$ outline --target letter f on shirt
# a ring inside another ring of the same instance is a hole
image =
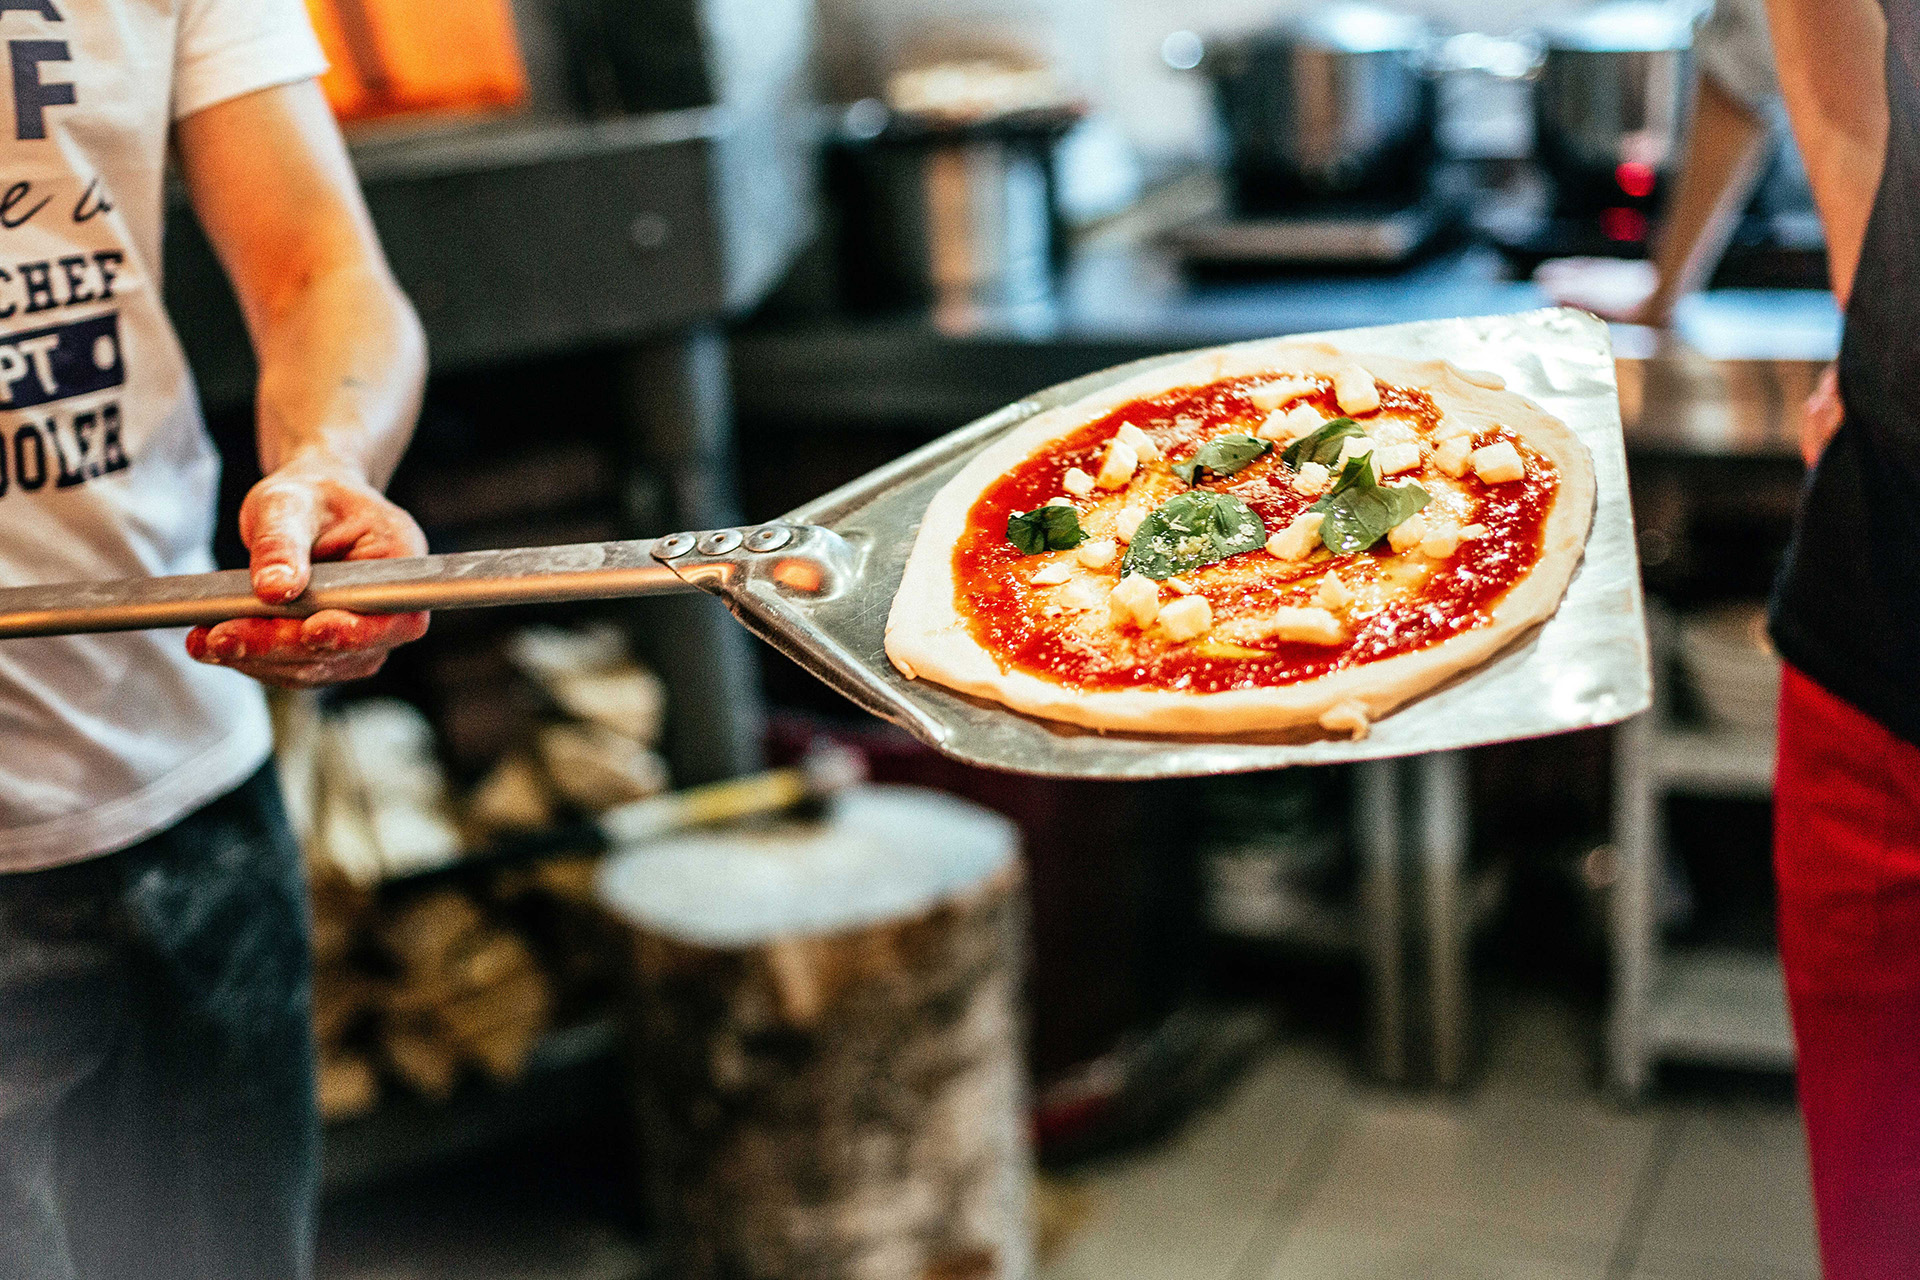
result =
[[[41,78],[40,63],[70,61],[69,47],[65,41],[41,40],[12,40],[8,43],[15,110],[16,136],[18,140],[41,140],[46,138],[45,109],[50,106],[73,105],[77,102],[74,84],[64,82],[48,83]],[[0,18],[10,11],[23,11],[37,14],[48,21],[64,21],[51,0],[0,0]]]

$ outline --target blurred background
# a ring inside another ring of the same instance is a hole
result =
[[[1803,475],[1793,432],[1839,334],[1817,221],[1771,82],[1759,5],[1408,0],[1388,6],[1219,0],[309,0],[334,67],[327,79],[390,258],[429,330],[434,373],[417,440],[392,489],[443,551],[644,536],[768,519],[1036,389],[1138,356],[1260,336],[1574,304],[1611,319],[1660,692],[1655,711],[1621,728],[1362,767],[1150,784],[1059,782],[963,769],[839,699],[699,599],[445,614],[372,683],[279,703],[281,771],[306,839],[314,888],[327,1192],[323,1276],[736,1277],[1807,1277],[1817,1275],[1772,914],[1767,803],[1777,666],[1758,621]],[[237,312],[181,192],[169,217],[167,292],[226,458],[230,507],[250,484],[252,365]]]

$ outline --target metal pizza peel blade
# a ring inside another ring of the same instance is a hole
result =
[[[1384,718],[1360,741],[1309,734],[1214,739],[1101,734],[1027,716],[900,674],[884,653],[884,627],[920,521],[934,494],[980,449],[1030,417],[1192,352],[1159,356],[1088,375],[1020,400],[767,524],[642,540],[315,566],[313,588],[289,608],[267,608],[251,595],[245,572],[0,590],[0,638],[196,625],[241,616],[299,616],[330,606],[382,612],[613,598],[698,589],[717,595],[750,630],[852,701],[957,760],[989,768],[1062,777],[1145,778],[1205,775],[1413,755],[1594,727],[1626,719],[1651,705],[1651,675],[1612,356],[1604,324],[1584,313],[1560,309],[1307,335],[1363,356],[1368,351],[1492,372],[1570,426],[1593,454],[1597,508],[1584,559],[1555,615],[1487,663]]]

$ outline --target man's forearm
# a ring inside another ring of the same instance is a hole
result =
[[[1884,62],[1886,32],[1883,14],[1874,0],[1766,0],[1780,82],[1826,235],[1832,287],[1843,307],[1848,299],[1884,164],[1888,117]]]
[[[411,432],[425,382],[425,343],[418,319],[391,277],[341,136],[316,81],[308,80],[265,88],[208,106],[181,119],[174,130],[177,153],[199,217],[232,280],[261,368],[257,400],[258,450],[266,477],[250,490],[238,514],[256,595],[273,604],[295,599],[306,590],[315,560],[386,559],[424,554],[428,544],[416,521],[377,491],[391,476]],[[270,683],[302,688],[364,677],[379,669],[390,649],[418,638],[429,625],[424,613],[367,616],[322,608],[303,619],[235,619],[188,633],[187,648],[196,659],[229,666]]]
[[[1678,299],[1701,287],[1721,257],[1753,188],[1764,154],[1765,122],[1704,74],[1698,81],[1694,112],[1676,189],[1663,222],[1656,260],[1658,283],[1645,308],[1650,318],[1664,324]]]
[[[426,350],[417,317],[391,277],[337,127],[318,85],[311,81],[272,88],[217,104],[181,120],[176,131],[177,148],[196,209],[232,280],[259,360],[258,443],[262,466],[269,474],[293,462],[313,460],[383,486],[406,444],[421,398]]]
[[[385,486],[406,446],[420,406],[426,366],[425,340],[413,308],[385,274],[356,261],[312,278],[259,326],[258,446],[262,468],[269,473],[293,463],[345,464],[377,487]]]

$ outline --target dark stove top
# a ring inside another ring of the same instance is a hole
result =
[[[1710,281],[1710,287],[1825,288],[1828,282],[1824,241],[1817,222],[1811,215],[1779,214],[1768,216],[1747,216],[1737,230]],[[1519,275],[1528,276],[1545,260],[1572,257],[1646,258],[1651,255],[1646,226],[1630,227],[1599,214],[1582,217],[1495,213],[1475,218],[1475,232],[1498,249]]]
[[[1409,262],[1438,241],[1456,220],[1450,203],[1436,198],[1392,208],[1375,204],[1306,205],[1295,211],[1248,216],[1222,212],[1170,228],[1161,240],[1186,266],[1207,271],[1244,267],[1338,266],[1391,267]]]

